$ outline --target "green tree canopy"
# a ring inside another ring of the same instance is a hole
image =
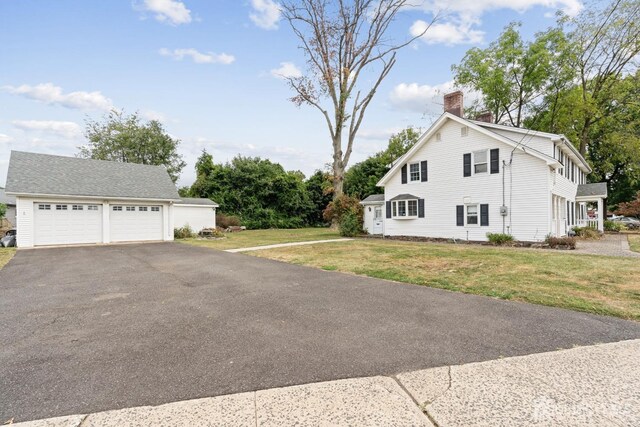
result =
[[[80,147],[79,156],[87,158],[152,165],[164,165],[175,183],[186,164],[177,150],[180,142],[167,134],[161,123],[153,119],[143,124],[137,112],[127,116],[121,111],[112,110],[102,121],[86,120],[85,135],[88,141],[86,145]]]
[[[210,154],[204,150],[196,163],[197,178],[190,191],[190,196],[209,198],[216,201],[220,206],[220,212],[239,216],[245,226],[252,228],[286,228],[299,227],[308,224],[309,214],[313,207],[306,190],[305,184],[299,172],[287,172],[278,164],[265,159],[238,156],[225,164],[214,164]]]

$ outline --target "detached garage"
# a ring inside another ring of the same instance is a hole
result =
[[[17,245],[21,248],[52,245],[104,243],[135,241],[162,241],[173,240],[173,205],[182,201],[174,184],[164,167],[77,158],[13,151],[11,155],[5,192],[16,197]]]

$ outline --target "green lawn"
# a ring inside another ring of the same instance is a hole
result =
[[[640,234],[628,234],[628,237],[631,251],[640,252]]]
[[[301,229],[280,229],[258,230],[250,230],[239,232],[229,233],[225,233],[225,238],[218,240],[192,239],[178,240],[178,241],[198,246],[204,246],[222,250],[284,243],[299,242],[340,238],[338,232],[327,228],[305,228]]]
[[[640,262],[636,259],[571,254],[566,252],[511,248],[497,248],[484,246],[405,242],[386,240],[360,239],[348,242],[264,250],[251,253],[252,255],[331,270],[440,288],[456,291],[527,302],[631,319],[640,320]]]
[[[12,259],[15,254],[15,248],[0,248],[0,269],[1,269]]]

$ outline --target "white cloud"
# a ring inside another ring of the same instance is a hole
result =
[[[389,96],[390,103],[395,109],[439,116],[443,111],[444,105],[443,96],[448,93],[458,90],[453,81],[448,81],[437,85],[421,85],[417,83],[401,83],[395,86]],[[464,102],[465,106],[470,106],[481,99],[481,93],[468,90],[464,90]]]
[[[438,23],[433,24],[421,38],[426,44],[443,44],[447,45],[464,44],[478,44],[482,43],[485,32],[473,29],[471,22],[465,22],[455,23],[451,21],[450,22]],[[428,25],[428,23],[422,20],[416,20],[410,28],[410,33],[412,37],[416,37],[424,32]]]
[[[554,10],[561,10],[569,16],[574,16],[581,10],[583,6],[580,0],[426,0],[420,5],[414,7],[419,8],[432,15],[439,13],[440,17],[421,39],[428,44],[442,43],[447,45],[464,44],[478,44],[484,41],[484,32],[479,29],[482,16],[488,12],[504,9],[514,10],[519,13],[523,13],[534,7],[541,7]],[[411,35],[415,37],[423,32],[428,24],[422,20],[416,20],[410,28]]]
[[[2,89],[10,93],[22,96],[52,105],[60,105],[68,108],[84,110],[102,110],[107,111],[113,108],[112,101],[103,95],[98,91],[91,92],[79,91],[67,93],[63,92],[62,88],[51,83],[44,83],[33,86],[25,84],[17,87],[11,86],[3,86]]]
[[[74,139],[80,137],[82,133],[81,127],[77,123],[66,121],[54,121],[50,120],[46,121],[30,120],[16,120],[12,122],[13,126],[24,131],[33,131],[60,136],[67,138]]]
[[[302,76],[302,72],[296,65],[291,62],[281,62],[279,68],[273,69],[270,72],[272,76],[278,78],[282,79],[291,78],[297,78]]]
[[[5,143],[11,142],[13,141],[13,137],[10,136],[5,134],[0,133],[0,144]]]
[[[167,119],[166,115],[160,112],[152,110],[144,110],[140,112],[141,117],[147,120],[153,120],[161,122],[165,122]]]
[[[144,0],[142,8],[147,11],[154,13],[154,16],[157,21],[174,25],[187,24],[192,21],[191,12],[185,5],[183,2],[174,0]]]
[[[274,30],[278,28],[278,22],[280,19],[281,12],[280,7],[277,3],[272,0],[251,0],[251,4],[253,11],[249,16],[252,22],[259,27],[268,30]]]
[[[401,132],[404,129],[401,127],[392,127],[394,128],[376,129],[362,129],[357,133],[357,137],[361,139],[367,140],[378,141],[386,141],[394,134]]]
[[[228,65],[235,61],[235,57],[226,53],[216,54],[211,52],[203,53],[193,48],[183,49],[177,49],[171,50],[163,48],[158,51],[161,55],[170,57],[176,60],[181,60],[189,56],[194,62],[199,64],[210,63],[216,63]]]

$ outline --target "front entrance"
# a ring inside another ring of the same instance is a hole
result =
[[[375,209],[373,223],[373,233],[371,234],[383,234],[383,224],[382,207],[376,207]]]

